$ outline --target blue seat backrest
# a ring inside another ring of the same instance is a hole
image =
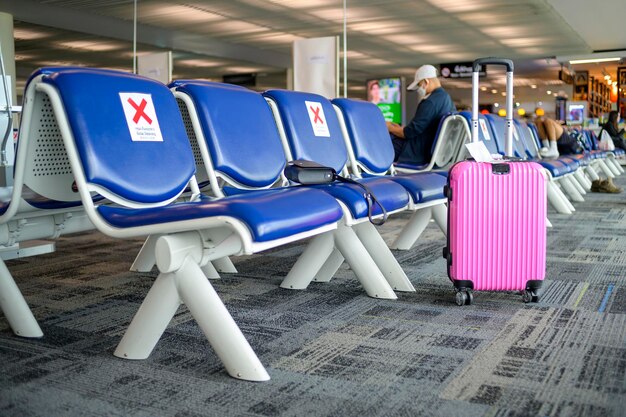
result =
[[[294,159],[304,159],[314,161],[333,168],[339,173],[344,168],[347,162],[347,149],[342,134],[338,118],[330,101],[322,96],[310,93],[282,90],[267,90],[264,95],[274,101],[277,105],[292,155]]]
[[[506,127],[506,118],[492,114],[487,114],[485,117],[491,125],[493,134],[501,154],[505,154],[505,150],[506,136],[505,137]],[[512,137],[513,143],[513,150],[514,156],[522,158],[527,158],[525,147],[520,141],[518,133],[514,128]]]
[[[538,148],[540,148],[543,146],[540,139],[538,129],[535,123],[531,122],[527,122],[527,124],[531,131],[533,136],[533,138]]]
[[[376,173],[385,173],[393,163],[394,151],[382,112],[376,105],[365,101],[341,98],[332,99],[332,103],[340,109],[343,115],[350,140],[356,160],[371,172]]]
[[[502,152],[499,149],[493,133],[490,124],[487,120],[483,114],[479,114],[479,120],[478,139],[483,142],[491,154],[497,154]],[[472,126],[471,117],[471,112],[467,111],[463,111],[458,114],[462,116],[468,121],[471,132],[471,124]]]
[[[218,87],[233,88],[247,90],[249,90],[245,87],[233,84],[217,82],[205,80],[197,80],[191,79],[189,80],[183,79],[179,80],[175,80],[171,82],[168,86],[170,88],[176,88],[176,87],[191,83],[201,83],[204,85],[216,86]]]
[[[591,150],[598,150],[599,148],[597,135],[591,130],[586,130],[587,137],[588,139],[588,143],[590,144]]]
[[[192,98],[211,156],[214,169],[228,176],[240,184],[251,187],[264,187],[272,185],[278,179],[286,164],[286,160],[277,127],[269,106],[261,94],[242,87],[203,81],[176,82],[176,90],[185,93]]]
[[[526,153],[525,157],[528,157],[532,159],[539,159],[538,150],[534,138],[530,129],[528,125],[524,122],[518,120],[514,120],[514,126],[517,131],[518,136],[520,141],[524,148]]]
[[[124,199],[139,203],[160,203],[174,198],[182,192],[195,171],[193,155],[176,101],[168,88],[159,82],[131,74],[116,71],[77,69],[54,73],[44,77],[43,82],[52,85],[59,91],[85,175],[87,182],[99,186]]]

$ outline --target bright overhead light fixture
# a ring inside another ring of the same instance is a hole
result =
[[[600,58],[586,59],[574,60],[570,60],[569,63],[574,65],[577,64],[594,63],[605,62],[609,62],[618,61],[622,59],[619,57],[611,57],[609,58]]]

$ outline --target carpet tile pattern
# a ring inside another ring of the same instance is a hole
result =
[[[304,248],[304,242],[259,255],[232,259],[239,271],[211,281],[273,379],[263,384],[230,379],[185,307],[181,307],[152,354],[147,360],[129,361],[113,357],[113,351],[157,274],[127,271],[142,242],[112,240],[96,232],[64,237],[58,241],[56,253],[6,262],[46,335],[39,340],[15,337],[0,314],[0,416],[342,416],[464,416],[501,417],[528,416],[626,416],[626,194],[593,194],[588,194],[572,216],[548,213],[554,227],[548,230],[547,276],[537,304],[524,304],[519,293],[475,293],[473,306],[456,307],[453,288],[447,277],[441,252],[446,240],[434,224],[429,225],[414,250],[394,253],[418,291],[400,294],[395,301],[368,298],[345,263],[330,283],[312,283],[306,291],[290,291],[278,286]],[[387,242],[392,240],[410,215],[395,215],[380,229]],[[624,188],[626,179],[616,180]]]

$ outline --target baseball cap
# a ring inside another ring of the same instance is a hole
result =
[[[417,69],[415,75],[415,80],[406,88],[409,90],[416,90],[418,87],[418,83],[423,80],[429,78],[437,78],[437,71],[435,67],[431,65],[423,65]]]

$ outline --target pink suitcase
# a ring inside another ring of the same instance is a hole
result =
[[[447,259],[448,275],[457,290],[456,301],[458,305],[471,304],[473,299],[472,291],[522,291],[524,302],[538,301],[537,291],[545,276],[546,254],[546,217],[547,213],[546,182],[542,167],[537,163],[505,160],[494,163],[469,161],[458,162],[450,169],[446,191],[448,198],[448,239],[444,254]],[[507,86],[512,84],[512,73],[513,65],[511,61],[488,58],[474,62],[474,101],[472,121],[472,141],[477,140],[478,117],[477,110],[477,71],[481,64],[494,63],[507,65]],[[512,92],[507,89],[507,155],[511,155],[512,121],[509,117],[513,106],[509,103]]]

